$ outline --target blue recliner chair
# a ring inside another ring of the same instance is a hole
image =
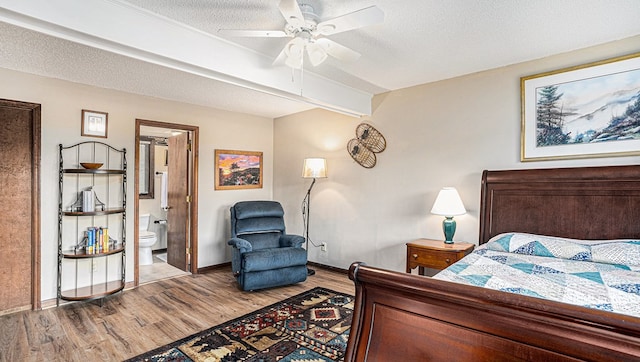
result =
[[[285,234],[284,213],[281,203],[273,201],[245,201],[236,203],[230,210],[231,216],[231,238],[227,243],[233,247],[232,269],[241,289],[247,291],[292,284],[305,281],[307,277],[307,252],[302,246],[305,240],[302,236]]]

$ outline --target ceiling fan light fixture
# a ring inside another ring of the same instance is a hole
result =
[[[325,37],[328,36],[381,23],[384,21],[384,12],[374,5],[321,22],[319,15],[315,13],[314,7],[305,0],[279,0],[278,8],[286,23],[283,30],[278,31],[266,30],[219,30],[219,32],[233,36],[258,37],[293,37],[280,52],[274,61],[273,65],[280,65],[284,63],[291,68],[298,69],[303,68],[305,48],[310,63],[314,66],[321,64],[330,56],[341,61],[356,61],[361,55],[357,52]]]
[[[298,69],[302,68],[304,51],[305,46],[303,41],[296,41],[296,39],[302,40],[298,38],[294,38],[286,47],[286,52],[287,58],[286,56],[285,64],[291,68]]]
[[[306,48],[308,56],[310,61],[313,66],[318,66],[326,60],[328,55],[324,49],[319,45],[314,42],[310,42],[312,43],[307,44]]]

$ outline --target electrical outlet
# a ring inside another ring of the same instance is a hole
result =
[[[324,241],[321,245],[321,251],[323,252],[327,252],[327,245]]]

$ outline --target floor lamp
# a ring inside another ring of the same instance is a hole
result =
[[[309,235],[310,200],[310,195],[317,178],[327,178],[326,169],[326,160],[323,158],[306,158],[304,160],[302,176],[304,178],[311,178],[313,179],[304,199],[303,204],[303,214],[305,234],[307,257],[308,257],[309,244],[310,240]],[[308,275],[314,275],[315,271],[308,268]]]

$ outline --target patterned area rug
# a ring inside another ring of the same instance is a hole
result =
[[[135,357],[126,361],[265,361],[342,361],[346,347],[353,310],[353,296],[318,287],[259,310]]]

